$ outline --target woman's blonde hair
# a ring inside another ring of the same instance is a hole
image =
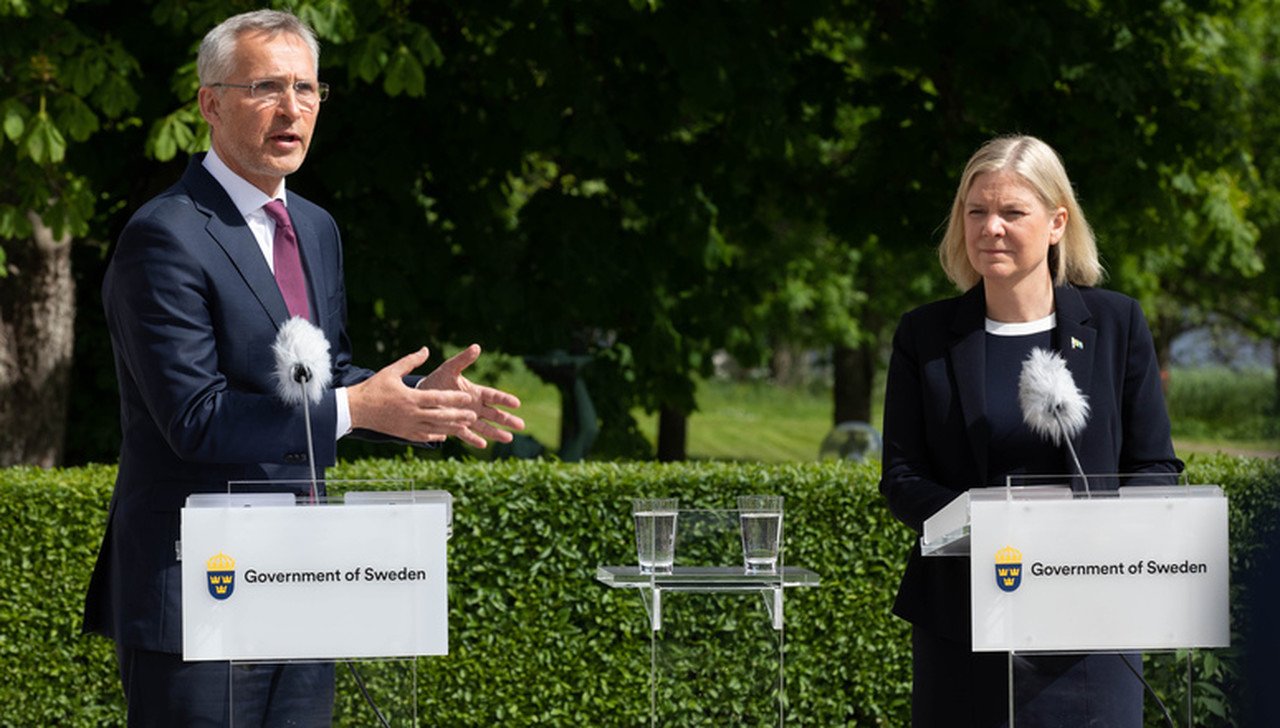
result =
[[[965,200],[976,178],[982,174],[1000,171],[1012,171],[1026,182],[1050,211],[1062,206],[1067,212],[1066,228],[1060,242],[1050,247],[1048,262],[1054,285],[1069,283],[1082,286],[1094,286],[1102,280],[1104,271],[1099,260],[1095,237],[1078,202],[1059,155],[1048,144],[1033,136],[1015,135],[993,138],[977,150],[966,165],[955,197],[946,231],[938,249],[940,261],[946,274],[962,291],[970,289],[982,279],[967,256],[964,226]]]

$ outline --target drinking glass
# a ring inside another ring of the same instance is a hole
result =
[[[633,500],[633,515],[635,520],[637,553],[641,573],[650,574],[669,574],[673,569],[678,507],[678,498],[638,498]]]
[[[745,495],[737,497],[745,569],[748,574],[775,574],[779,555],[782,527],[783,497],[778,495]]]

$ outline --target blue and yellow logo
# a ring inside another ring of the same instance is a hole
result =
[[[235,559],[221,552],[206,561],[209,594],[217,600],[224,600],[230,597],[234,590],[235,574]]]
[[[1007,546],[995,553],[995,568],[996,582],[1000,589],[1006,592],[1013,592],[1020,586],[1022,567],[1022,553],[1011,546]]]

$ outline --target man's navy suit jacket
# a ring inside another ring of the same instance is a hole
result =
[[[180,567],[175,547],[179,537],[179,510],[192,492],[225,492],[229,480],[306,480],[310,474],[303,409],[283,404],[276,396],[272,344],[289,313],[257,241],[225,190],[201,165],[202,155],[195,156],[179,182],[138,210],[122,232],[103,283],[103,301],[113,346],[121,403],[122,441],[118,477],[111,501],[107,529],[86,599],[85,628],[134,648],[181,653]],[[334,387],[349,386],[372,375],[371,371],[353,366],[345,329],[346,309],[341,241],[334,220],[323,209],[290,192],[288,209],[298,238],[310,295],[312,318],[330,343]],[[335,461],[336,404],[331,388],[311,411],[317,470]],[[185,557],[203,559],[210,555],[189,554]]]
[[[1002,483],[1005,473],[988,472],[989,425],[985,401],[985,293],[981,283],[959,297],[928,304],[903,316],[895,334],[886,390],[881,490],[894,516],[919,533],[925,520],[968,488]],[[1086,395],[1091,409],[1085,430],[1072,440],[1086,474],[1106,474],[1147,472],[1176,473],[1183,468],[1172,449],[1170,430],[1152,338],[1138,302],[1121,294],[1095,288],[1055,287],[1055,348],[1064,358],[1078,388]],[[967,644],[970,639],[969,560],[955,557],[921,557],[918,543],[911,553],[893,610],[896,614],[939,635]],[[1064,445],[1060,474],[1076,472]],[[1115,479],[1096,483],[1115,489]]]

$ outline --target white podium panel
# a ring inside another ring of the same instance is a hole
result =
[[[433,502],[387,502],[384,496],[359,505],[349,496],[347,505],[270,505],[185,507],[182,512],[183,639],[185,660],[270,660],[403,657],[448,654],[447,547],[450,502],[438,498]]]
[[[1216,486],[1121,488],[1120,497],[1082,498],[998,497],[999,489],[968,500],[974,651],[1057,652],[1130,651],[1229,646],[1227,501]]]

